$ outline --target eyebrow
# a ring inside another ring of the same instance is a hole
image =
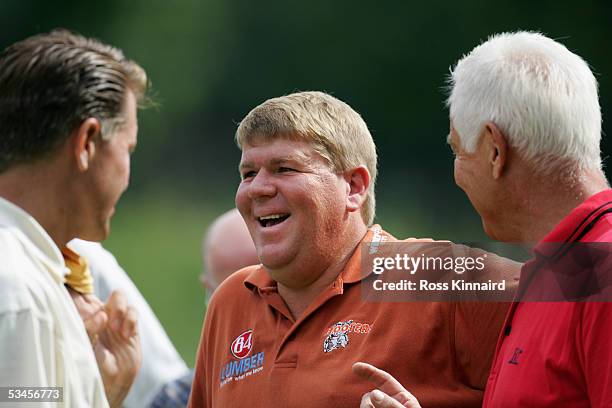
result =
[[[272,159],[269,163],[274,166],[277,166],[289,162],[296,162],[300,164],[306,164],[310,158],[306,154],[301,153],[299,154],[294,154]],[[251,162],[239,163],[239,170],[242,170],[246,168],[252,168],[256,166]]]

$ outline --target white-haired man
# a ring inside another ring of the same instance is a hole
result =
[[[236,204],[252,236],[261,265],[248,267],[231,275],[215,292],[208,308],[198,354],[190,407],[233,406],[240,405],[297,407],[356,406],[369,384],[354,377],[351,372],[352,361],[368,358],[395,369],[402,380],[415,384],[417,394],[431,407],[480,407],[494,341],[507,305],[442,302],[370,302],[363,299],[362,290],[374,279],[370,269],[361,270],[361,242],[393,242],[394,238],[373,223],[375,208],[374,186],[377,159],[375,145],[363,119],[346,103],[322,92],[302,92],[268,100],[251,111],[242,121],[237,132],[237,141],[242,150],[240,170],[242,180],[236,195]]]
[[[591,264],[587,272],[576,276],[596,277],[600,285],[597,293],[578,293],[579,300],[601,300],[596,302],[544,302],[554,286],[568,277],[566,269],[571,263],[569,247],[580,248],[581,243],[612,242],[612,192],[601,168],[600,149],[601,118],[596,81],[586,62],[559,43],[537,33],[520,32],[493,36],[458,62],[451,75],[452,90],[449,100],[451,128],[448,140],[456,156],[454,166],[456,184],[464,190],[482,219],[484,231],[491,237],[505,242],[539,243],[533,247],[534,258],[522,268],[518,301],[510,308],[497,348],[485,395],[484,407],[558,407],[608,407],[612,402],[612,304],[600,301],[610,300],[610,270],[605,265],[605,256]],[[400,384],[385,373],[370,366],[359,364],[354,370],[374,380],[380,390],[363,396],[362,407],[418,406],[417,402]],[[380,391],[393,395],[396,400],[384,395]]]

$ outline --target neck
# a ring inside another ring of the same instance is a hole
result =
[[[302,287],[293,288],[278,282],[278,290],[279,294],[283,299],[292,315],[296,320],[301,316],[312,302],[333,283],[342,272],[359,243],[367,232],[367,227],[361,222],[360,222],[346,230],[342,237],[335,237],[343,245],[337,250],[333,251],[332,260],[321,265],[311,265],[318,260],[313,259],[309,262],[303,263],[305,267],[311,270],[323,268],[323,271],[313,283]]]
[[[555,177],[532,175],[520,179],[528,181],[516,186],[514,195],[521,198],[515,201],[513,208],[509,213],[504,214],[506,221],[498,223],[505,227],[495,234],[497,239],[508,242],[519,242],[532,245],[540,241],[564,218],[575,208],[594,194],[609,188],[607,181],[602,171],[598,170],[587,170],[575,173],[567,172]]]
[[[16,205],[28,213],[44,228],[56,245],[60,248],[73,238],[71,231],[70,217],[73,209],[68,205],[70,201],[66,199],[68,188],[65,183],[66,178],[57,177],[59,171],[63,171],[58,160],[50,159],[27,165],[18,165],[0,174],[0,196]]]

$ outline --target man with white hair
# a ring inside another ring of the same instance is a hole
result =
[[[523,266],[517,300],[510,309],[497,348],[485,395],[484,407],[552,406],[601,407],[612,405],[612,304],[604,301],[610,300],[610,270],[605,264],[605,256],[582,268],[573,277],[595,278],[601,286],[596,293],[580,293],[569,301],[541,302],[550,291],[550,283],[563,282],[572,256],[567,247],[580,248],[581,243],[606,243],[612,241],[612,191],[601,168],[600,147],[601,118],[596,81],[586,62],[561,44],[537,33],[520,32],[493,36],[458,62],[451,75],[452,90],[449,99],[451,127],[448,141],[455,154],[454,171],[456,184],[464,190],[482,219],[484,229],[490,237],[503,241],[531,244],[534,258]],[[387,374],[368,365],[358,364],[354,370],[375,382],[379,390],[363,396],[362,407],[415,407],[419,404],[400,384]]]

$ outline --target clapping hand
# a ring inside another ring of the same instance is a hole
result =
[[[137,330],[137,315],[135,309],[127,304],[125,296],[119,291],[113,291],[105,306],[95,295],[79,293],[69,288],[70,293],[82,319],[92,344],[104,385],[107,398],[111,407],[120,407],[128,392],[138,372],[142,360],[139,336]]]

